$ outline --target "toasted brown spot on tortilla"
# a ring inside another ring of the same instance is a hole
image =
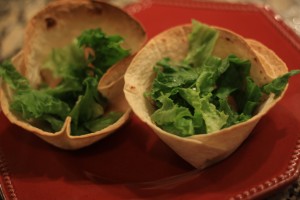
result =
[[[232,42],[231,38],[227,37],[225,37],[226,40]]]
[[[50,17],[49,17],[45,18],[45,20],[47,29],[49,29],[55,26],[57,22],[56,21],[56,20]]]
[[[136,87],[132,86],[130,86],[130,90],[135,90]]]
[[[103,7],[97,3],[93,2],[93,9],[92,7],[91,11],[96,13],[99,14],[97,15],[102,14],[103,10]]]

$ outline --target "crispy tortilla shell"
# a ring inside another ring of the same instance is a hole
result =
[[[41,67],[53,48],[57,48],[65,46],[71,43],[74,38],[79,35],[84,30],[94,28],[101,28],[107,35],[116,34],[124,38],[123,47],[131,50],[132,55],[122,60],[110,68],[103,76],[98,86],[98,91],[102,93],[108,100],[109,104],[107,111],[118,111],[124,113],[120,119],[115,123],[99,131],[79,136],[71,136],[71,118],[67,117],[61,130],[55,133],[45,131],[29,123],[24,121],[17,115],[10,111],[9,106],[13,93],[5,83],[2,84],[0,96],[1,98],[1,106],[4,113],[12,123],[17,125],[34,134],[57,147],[64,149],[78,149],[89,145],[107,136],[122,126],[128,120],[131,110],[124,96],[123,90],[124,82],[123,76],[134,54],[141,48],[146,39],[146,34],[142,26],[133,18],[122,10],[108,4],[99,1],[85,0],[72,1],[64,0],[51,3],[37,14],[30,20],[25,32],[25,40],[23,48],[12,60],[15,67],[20,72],[29,80],[32,86],[37,86],[42,82]],[[46,80],[50,85],[57,80],[49,78]]]
[[[155,109],[148,99],[145,98],[144,93],[150,90],[155,74],[152,67],[160,60],[166,57],[169,57],[174,60],[181,60],[186,56],[188,49],[188,36],[192,29],[192,24],[188,24],[169,29],[161,33],[148,42],[138,54],[137,54],[128,68],[125,75],[125,85],[124,90],[126,98],[133,111],[140,119],[151,127],[156,134],[180,156],[196,168],[202,169],[211,165],[227,157],[239,147],[248,136],[261,118],[265,114],[282,98],[283,94],[274,100],[274,95],[270,95],[263,104],[259,107],[256,115],[247,121],[212,133],[195,135],[190,137],[183,138],[167,132],[156,126],[150,117]],[[232,53],[243,59],[249,59],[252,64],[250,73],[255,82],[260,86],[269,82],[276,77],[287,72],[287,68],[283,61],[273,52],[258,42],[253,40],[247,40],[237,34],[222,28],[215,27],[220,33],[213,51],[213,55],[224,58]],[[273,69],[273,64],[276,64],[276,70]]]

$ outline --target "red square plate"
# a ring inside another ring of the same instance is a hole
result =
[[[178,156],[174,152],[158,139],[156,135],[133,115],[128,123],[113,135],[89,147],[75,151],[68,151],[60,150],[44,142],[35,136],[11,124],[1,113],[0,136],[0,182],[6,198],[23,200],[42,199],[145,199],[237,199],[260,198],[264,197],[297,179],[299,174],[300,140],[300,103],[300,77],[293,77],[290,82],[289,88],[284,99],[261,120],[250,136],[234,154],[225,160],[213,166],[201,171],[196,170]],[[278,19],[277,21],[273,12],[267,9],[249,5],[222,3],[196,2],[179,0],[171,1],[159,0],[161,1],[146,1],[127,8],[144,26],[150,38],[160,32],[172,26],[187,23],[194,19],[210,24],[228,28],[246,37],[258,40],[274,50],[287,64],[290,70],[300,66],[300,39]]]

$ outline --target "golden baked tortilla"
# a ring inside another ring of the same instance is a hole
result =
[[[266,114],[282,97],[284,92],[280,96],[275,99],[271,94],[264,103],[259,108],[256,115],[244,122],[212,133],[195,135],[188,137],[181,137],[167,132],[158,127],[151,119],[151,115],[154,111],[154,107],[144,94],[151,89],[152,82],[155,76],[153,68],[157,62],[166,57],[176,61],[182,60],[186,55],[188,51],[188,36],[192,30],[192,24],[187,24],[171,28],[159,34],[148,42],[133,59],[125,74],[125,83],[124,90],[125,96],[134,113],[144,122],[151,127],[156,134],[180,156],[196,168],[202,169],[227,157],[238,148],[251,132],[262,116]],[[250,73],[254,81],[260,86],[265,84],[288,71],[286,66],[282,60],[273,52],[258,42],[252,40],[248,40],[233,32],[223,28],[215,27],[219,32],[219,37],[217,40],[212,54],[219,57],[224,58],[231,54],[233,54],[242,59],[249,59],[252,65]],[[276,70],[272,68],[274,63],[276,63]]]
[[[83,30],[95,28],[100,28],[105,33],[109,35],[120,35],[124,40],[123,47],[130,50],[132,55],[136,53],[144,43],[146,39],[146,34],[142,26],[133,18],[124,11],[113,6],[100,1],[82,0],[75,1],[67,0],[62,1],[56,1],[49,4],[31,19],[25,31],[25,39],[23,49],[11,60],[14,65],[30,82],[31,86],[36,86],[40,84],[43,78],[41,75],[41,67],[47,58],[53,48],[63,47],[71,43],[74,38],[81,34]],[[24,121],[10,111],[9,106],[10,101],[13,94],[7,85],[3,82],[0,94],[2,110],[11,122],[34,134],[57,147],[64,149],[78,149],[89,145],[107,136],[123,125],[128,119],[131,110],[124,96],[123,91],[124,80],[123,76],[133,56],[129,56],[116,64],[105,73],[98,85],[98,90],[109,100],[109,107],[107,111],[119,111],[124,113],[122,117],[115,123],[102,130],[92,133],[79,136],[72,136],[70,124],[72,119],[68,116],[61,130],[55,133],[47,132],[40,129]],[[53,85],[56,81],[50,76],[45,80],[48,84]]]

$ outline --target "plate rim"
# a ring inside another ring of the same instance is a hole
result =
[[[283,35],[296,50],[300,50],[300,37],[287,25],[286,25],[282,18],[271,9],[268,5],[258,6],[251,3],[240,3],[218,2],[200,1],[174,0],[145,0],[128,7],[126,10],[131,14],[138,12],[142,12],[142,10],[151,7],[152,4],[155,4],[184,7],[189,7],[191,6],[204,9],[229,10],[235,10],[251,12],[258,12],[265,16],[268,21]],[[258,198],[268,194],[289,184],[299,178],[300,172],[300,135],[298,132],[298,137],[288,163],[285,170],[280,174],[270,178],[262,183],[249,188],[241,192],[235,194],[228,198],[231,200],[242,200],[252,198]],[[12,199],[18,199],[10,177],[10,174],[4,154],[0,147],[0,173],[3,185],[2,188],[7,198]],[[136,6],[139,6],[138,9],[132,9]]]
[[[300,37],[286,24],[281,16],[272,9],[270,5],[266,4],[256,4],[249,2],[246,3],[238,2],[233,3],[233,2],[210,1],[206,0],[201,1],[185,0],[141,0],[141,2],[132,5],[127,7],[126,10],[131,14],[137,13],[141,11],[150,7],[154,4],[160,5],[181,7],[196,8],[205,9],[235,11],[258,12],[265,16],[268,20],[283,36],[289,40],[290,44],[292,44],[296,49],[300,51]]]

